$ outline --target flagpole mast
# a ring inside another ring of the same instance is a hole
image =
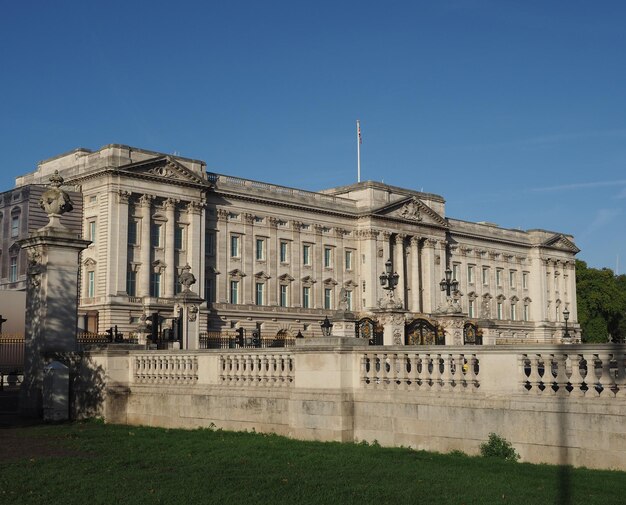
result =
[[[357,182],[361,182],[361,169],[360,148],[361,142],[360,125],[360,121],[358,120],[356,121],[357,131]]]

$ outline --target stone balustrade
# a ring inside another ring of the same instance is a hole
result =
[[[219,359],[219,379],[222,384],[231,386],[274,387],[289,387],[293,386],[295,369],[293,356],[289,352],[275,353],[260,353],[231,354],[220,354]]]
[[[140,353],[132,356],[134,364],[133,382],[137,383],[162,384],[192,384],[198,381],[198,358],[192,354],[185,353],[185,354]]]

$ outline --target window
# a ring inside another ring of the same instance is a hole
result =
[[[255,301],[256,305],[264,305],[264,298],[265,284],[263,283],[256,283],[255,288]]]
[[[525,321],[529,321],[530,319],[530,311],[529,306],[528,304],[524,304],[523,309],[523,320]]]
[[[529,276],[528,272],[523,272],[522,275],[522,285],[523,289],[528,289],[528,282]]]
[[[474,283],[474,266],[472,265],[468,265],[467,275],[468,279],[468,283]]]
[[[89,271],[88,273],[87,280],[88,278],[87,294],[88,298],[93,298],[95,295],[95,272],[93,271]]]
[[[96,221],[91,219],[88,223],[88,235],[87,239],[91,241],[93,245],[96,241]]]
[[[162,227],[160,224],[153,224],[151,227],[151,246],[157,248],[163,247],[162,246],[161,235]]]
[[[489,283],[489,268],[487,267],[483,267],[482,270],[482,284],[484,285],[488,285]]]
[[[256,260],[264,260],[265,258],[265,239],[261,238],[257,238],[256,241]]]
[[[288,242],[284,241],[281,241],[280,244],[280,252],[279,250],[280,256],[280,262],[283,263],[287,263],[288,261]]]
[[[458,264],[453,264],[452,275],[452,279],[455,280],[460,281],[460,265]]]
[[[136,296],[136,272],[133,272],[135,271],[129,269],[127,272],[126,289],[127,294],[130,296]]]
[[[469,318],[474,318],[475,316],[475,300],[471,299],[469,301],[468,310],[468,314]]]
[[[309,266],[311,265],[311,245],[307,244],[304,244],[302,249],[303,253],[303,264]]]
[[[498,301],[497,304],[497,318],[498,320],[502,320],[503,315],[502,313],[503,309],[503,305],[502,302]]]
[[[514,270],[510,270],[509,273],[509,282],[510,288],[515,288],[516,286],[516,271]]]
[[[214,302],[214,280],[207,275],[205,278],[205,297],[206,301],[210,303]]]
[[[288,286],[286,285],[280,285],[280,306],[283,307],[288,307]]]
[[[239,281],[232,280],[230,283],[230,303],[234,304],[238,304],[239,302]]]
[[[205,237],[205,244],[206,254],[210,256],[215,256],[215,233],[211,231],[207,231]]]
[[[11,237],[14,238],[18,237],[19,233],[19,214],[17,215],[13,215],[11,219]]]
[[[310,308],[310,296],[311,288],[307,286],[304,286],[302,292],[302,307],[305,308]]]
[[[161,295],[161,289],[160,291],[161,283],[161,273],[155,272],[151,275],[150,296],[155,297],[160,297]]]
[[[137,245],[138,243],[138,221],[137,221],[133,219],[129,221],[128,228],[128,245]]]
[[[17,282],[18,275],[17,256],[15,256],[10,258],[9,275],[9,282]]]
[[[498,287],[502,287],[502,269],[496,269],[496,286]]]
[[[511,319],[512,321],[516,321],[517,319],[517,314],[516,303],[512,302],[514,303],[511,303]]]
[[[230,253],[231,257],[239,257],[240,253],[239,248],[240,237],[237,235],[231,235],[230,242]]]
[[[353,256],[353,251],[349,250],[345,251],[345,269],[348,270],[352,270]]]
[[[175,228],[174,239],[174,246],[176,250],[183,250],[184,248],[184,232],[185,230],[183,226],[176,226]]]
[[[324,293],[324,308],[327,309],[331,309],[332,301],[332,289],[330,288],[325,288]]]
[[[332,268],[332,248],[328,247],[324,247],[324,267],[327,268]]]

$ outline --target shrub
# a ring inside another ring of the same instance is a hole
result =
[[[480,445],[480,452],[483,457],[491,457],[504,459],[510,461],[517,461],[520,457],[510,442],[494,433],[490,433],[489,436],[488,441]]]

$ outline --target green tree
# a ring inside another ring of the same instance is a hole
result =
[[[582,330],[582,337],[584,342],[607,342],[609,335],[613,340],[626,338],[626,275],[615,276],[612,270],[606,268],[600,269],[590,268],[584,261],[576,260],[578,315],[578,320]]]

